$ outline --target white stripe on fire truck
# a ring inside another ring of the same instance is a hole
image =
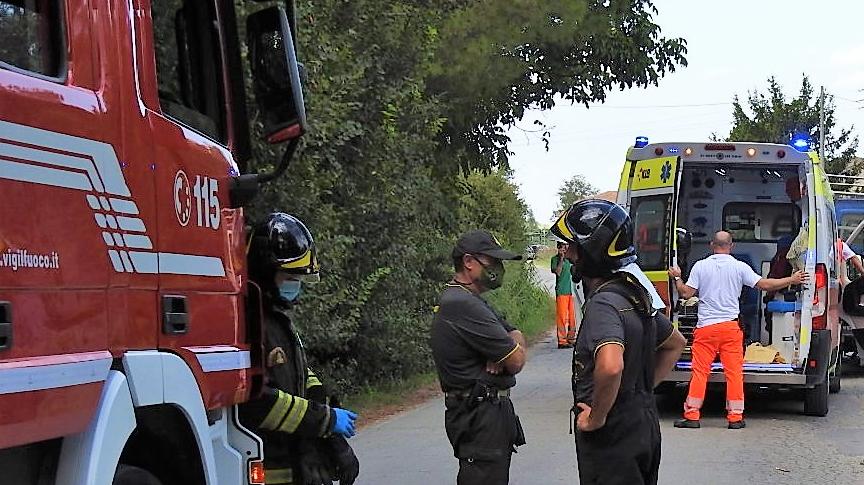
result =
[[[56,169],[10,161],[0,159],[0,174],[2,174],[2,178],[24,182],[35,183],[46,185],[87,191],[92,190],[92,186],[84,173]]]
[[[216,372],[221,371],[246,369],[251,367],[250,351],[232,351],[230,352],[196,353],[196,357],[204,372]]]
[[[216,257],[190,255],[158,252],[159,274],[195,275],[221,277],[225,277],[225,271],[221,259]]]
[[[104,381],[107,377],[112,361],[109,353],[109,357],[75,362],[66,362],[43,365],[26,366],[7,368],[0,368],[0,394],[4,394],[51,389],[85,384]],[[80,354],[86,358],[89,354]],[[72,358],[76,354],[71,354]]]

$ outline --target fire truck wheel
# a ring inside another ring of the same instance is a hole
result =
[[[113,480],[113,485],[162,485],[162,482],[151,473],[144,469],[132,466],[120,464],[118,467]]]

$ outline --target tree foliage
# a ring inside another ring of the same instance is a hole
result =
[[[522,118],[528,108],[550,109],[559,100],[585,104],[604,100],[609,90],[656,85],[660,78],[680,65],[685,65],[685,40],[661,38],[660,27],[652,20],[657,11],[650,0],[513,0],[504,2],[497,0],[466,1],[454,2],[460,6],[445,13],[438,35],[440,40],[435,53],[429,84],[431,93],[438,95],[447,102],[447,122],[442,133],[445,147],[462,166],[483,169],[494,166],[506,166],[508,155],[506,129]]]
[[[796,135],[806,136],[811,140],[811,144],[818,152],[820,140],[820,116],[819,93],[815,91],[807,76],[804,76],[798,95],[790,100],[783,92],[782,86],[773,77],[769,78],[766,92],[754,91],[748,95],[746,109],[736,95],[733,105],[733,127],[728,137],[728,141],[748,141],[786,144]],[[857,169],[854,164],[858,138],[852,136],[852,128],[837,128],[833,96],[826,93],[825,100],[825,162],[827,171],[833,173],[846,173]]]
[[[570,2],[451,0],[398,1],[386,0],[297,0],[299,51],[306,70],[305,94],[310,127],[285,177],[267,188],[250,212],[257,218],[276,208],[301,216],[314,233],[321,261],[322,282],[308,289],[296,314],[308,351],[328,379],[353,389],[370,383],[398,379],[432,367],[427,342],[429,324],[439,291],[452,274],[451,247],[462,230],[477,228],[491,230],[509,249],[524,250],[528,221],[534,221],[507,172],[504,127],[518,119],[528,107],[550,108],[556,96],[580,102],[601,99],[609,88],[648,85],[683,61],[683,41],[659,39],[659,28],[651,22],[652,5],[646,1]],[[281,148],[255,142],[252,170],[270,169]],[[508,277],[527,281],[529,271],[508,271]],[[234,0],[241,13],[255,4]],[[249,110],[260,132],[254,102]]]
[[[595,194],[598,192],[598,189],[586,180],[584,176],[580,174],[576,174],[571,178],[563,183],[558,191],[559,203],[558,213],[567,208],[575,202]]]

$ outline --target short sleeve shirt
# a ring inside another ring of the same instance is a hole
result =
[[[694,263],[686,285],[698,291],[699,301],[697,327],[701,328],[710,325],[737,319],[740,312],[739,305],[739,297],[744,286],[754,287],[762,277],[758,274],[747,264],[736,259],[728,254],[715,254]]]
[[[513,328],[501,317],[481,298],[463,287],[456,285],[448,285],[441,296],[438,309],[432,321],[430,343],[441,386],[443,391],[468,390],[479,380],[504,390],[515,385],[515,377],[507,374],[493,375],[486,372],[487,362],[501,362],[517,349],[516,343],[507,331]]]
[[[562,263],[560,275],[556,275],[556,295],[560,296],[563,295],[571,295],[573,290],[572,285],[572,279],[570,271],[572,264],[570,261],[565,258],[563,263]],[[556,254],[551,260],[551,270],[554,272],[557,267],[560,256]]]
[[[596,355],[600,349],[607,345],[618,345],[624,348],[624,369],[619,392],[635,390],[638,381],[642,379],[647,358],[643,355],[645,332],[645,321],[628,299],[612,291],[600,291],[591,297],[586,304],[583,322],[579,329],[575,346],[573,361],[573,385],[577,401],[591,405],[593,396],[593,375]],[[658,312],[653,319],[654,329],[650,332],[655,340],[652,350],[658,348],[672,335],[673,325],[664,314]]]

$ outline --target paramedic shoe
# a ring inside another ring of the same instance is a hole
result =
[[[746,424],[744,420],[740,420],[742,421],[733,422],[729,422],[728,425],[728,429],[742,429],[746,427]]]
[[[681,428],[696,429],[701,428],[700,420],[679,419],[674,422],[674,428]]]

